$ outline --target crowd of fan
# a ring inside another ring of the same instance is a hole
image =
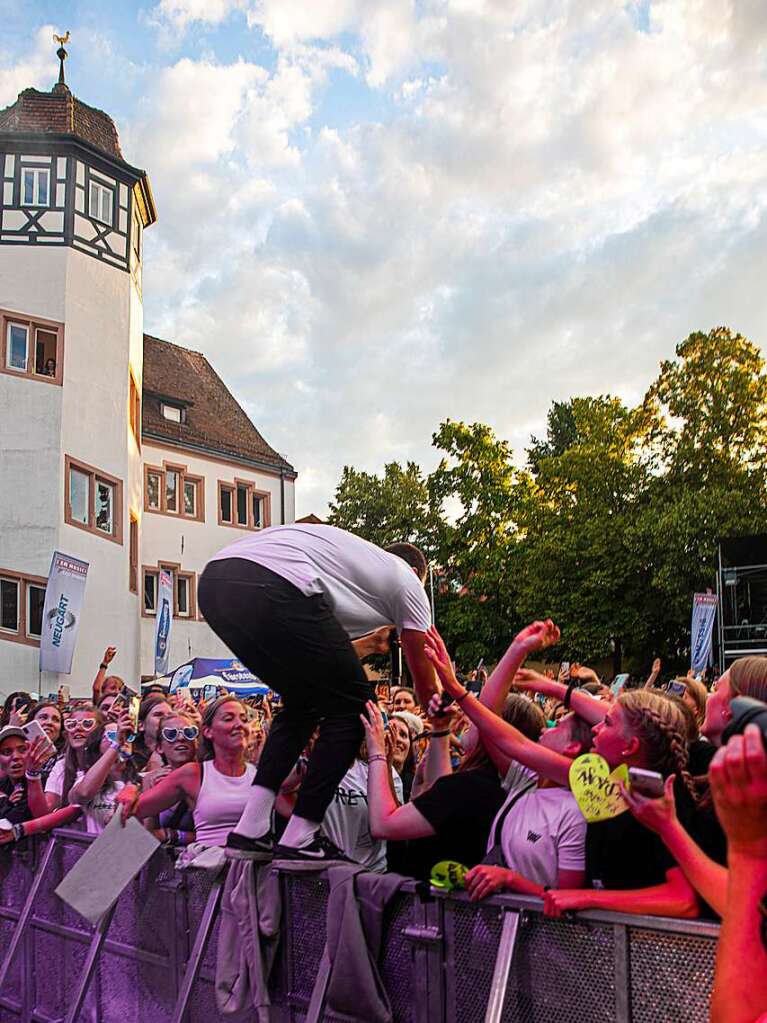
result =
[[[590,669],[575,665],[555,676],[525,668],[525,661],[561,639],[552,622],[537,622],[520,632],[488,679],[482,671],[460,678],[436,629],[427,634],[426,651],[451,702],[436,696],[427,710],[420,708],[411,688],[380,685],[363,718],[366,736],[325,817],[322,830],[348,858],[376,871],[390,870],[427,881],[436,862],[454,861],[467,866],[466,889],[475,902],[499,890],[541,896],[546,915],[558,917],[572,910],[597,909],[666,916],[723,918],[734,979],[737,961],[766,939],[764,895],[767,891],[767,753],[757,724],[728,738],[733,699],[744,696],[767,703],[767,657],[743,657],[709,684],[691,676],[664,680],[657,660],[648,679],[611,685]],[[25,692],[12,693],[5,701],[0,726],[0,843],[9,844],[65,824],[99,834],[122,803],[168,847],[222,846],[241,816],[278,697],[240,699],[225,693],[206,704],[152,690],[142,698],[137,722],[131,715],[124,681],[108,672],[116,651],[109,647],[94,682],[92,701],[35,701]],[[600,754],[612,772],[622,764],[659,773],[665,780],[664,792],[655,799],[621,786],[630,811],[587,824],[569,784],[572,760],[589,751]],[[277,834],[291,815],[312,742],[281,789],[275,810]],[[141,798],[125,798],[126,786],[138,786]],[[29,723],[38,721],[43,734],[29,735]]]

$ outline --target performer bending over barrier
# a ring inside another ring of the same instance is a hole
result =
[[[226,645],[255,674],[282,695],[283,709],[276,715],[262,753],[249,801],[226,846],[236,855],[297,860],[344,859],[343,854],[318,831],[338,783],[351,765],[364,735],[360,717],[368,700],[375,699],[374,687],[367,678],[358,653],[366,649],[363,637],[380,628],[396,628],[420,703],[425,707],[438,687],[435,673],[424,652],[424,637],[432,621],[424,586],[428,563],[419,549],[408,543],[396,543],[385,550],[340,529],[324,525],[299,524],[269,528],[226,547],[207,565],[199,584],[199,605],[206,620]],[[318,725],[319,730],[294,811],[279,845],[275,850],[270,818],[277,793]]]

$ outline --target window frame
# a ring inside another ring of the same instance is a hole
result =
[[[173,583],[173,618],[185,621],[196,621],[200,620],[197,613],[197,575],[194,571],[182,570],[180,563],[161,561],[154,565],[141,565],[141,572],[142,585],[141,590],[141,615],[145,618],[156,618],[156,609],[159,574],[161,570],[167,571],[171,576]],[[152,577],[154,581],[155,610],[149,611],[146,608],[145,594],[147,577]],[[187,611],[182,614],[179,609],[178,592],[178,583],[182,578],[187,584]]]
[[[129,366],[129,422],[131,431],[139,451],[141,451],[141,437],[142,419],[141,390],[134,374],[133,369]]]
[[[4,640],[38,648],[42,637],[29,633],[29,609],[30,589],[34,587],[41,588],[44,592],[47,587],[47,578],[0,568],[0,580],[13,583],[17,586],[17,627],[15,631],[0,627],[0,641]]]
[[[139,545],[140,541],[139,530],[139,520],[137,514],[131,509],[129,512],[129,578],[128,580],[129,592],[138,594],[139,563]]]
[[[63,324],[5,309],[0,309],[0,323],[2,327],[2,348],[0,352],[0,373],[6,373],[18,379],[29,379],[58,386],[63,385],[64,333]],[[55,356],[56,368],[55,375],[51,377],[36,371],[37,344],[39,331],[55,335],[56,352]],[[11,326],[21,327],[26,330],[27,337],[26,356],[26,369],[11,368],[9,354]]]
[[[123,541],[123,482],[118,478],[65,453],[64,496],[64,520],[66,524],[122,545]],[[70,474],[72,469],[88,476],[90,480],[88,498],[88,524],[81,522],[72,516],[70,485]],[[96,484],[100,482],[113,487],[113,531],[109,534],[95,525]]]
[[[149,513],[166,515],[192,522],[205,522],[205,476],[194,473],[190,473],[186,465],[171,462],[163,461],[162,466],[144,464],[144,510]],[[178,475],[179,483],[177,489],[177,506],[175,510],[168,508],[167,503],[167,488],[166,475],[168,471],[174,472]],[[194,484],[197,488],[195,514],[190,516],[184,510],[184,496],[185,486],[187,482]],[[160,479],[159,497],[160,501],[159,507],[150,505],[148,499],[148,475],[158,475]]]
[[[248,480],[235,477],[233,480],[217,480],[217,509],[218,525],[248,531],[258,531],[271,526],[271,493],[260,489],[253,480]],[[238,521],[237,495],[239,487],[246,490],[246,502],[247,524]],[[231,508],[232,516],[231,520],[224,519],[222,515],[221,498],[223,491],[231,494]],[[253,512],[253,501],[257,496],[262,502],[262,521],[260,525],[255,524]]]
[[[37,167],[28,165],[22,165],[20,169],[20,205],[24,208],[49,208],[51,205],[51,170],[50,166]],[[33,198],[31,202],[25,201],[25,178],[27,174],[33,174]],[[45,175],[47,179],[47,202],[40,202],[40,192],[39,181],[41,175]]]
[[[114,227],[115,215],[115,189],[104,183],[91,177],[89,181],[88,198],[88,214],[90,218],[108,227]],[[103,217],[103,200],[105,195],[109,197],[110,207],[110,217],[108,220]],[[97,189],[98,200],[96,204],[99,209],[95,213],[93,209],[93,199],[94,189]]]

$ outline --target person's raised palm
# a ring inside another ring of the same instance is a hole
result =
[[[518,633],[514,640],[514,645],[523,648],[527,654],[544,649],[557,643],[560,637],[560,631],[550,618],[543,621],[535,621],[527,626]]]
[[[464,690],[456,677],[450,657],[445,644],[435,626],[431,626],[425,635],[424,653],[435,669],[439,678],[448,694],[454,698],[461,695]]]

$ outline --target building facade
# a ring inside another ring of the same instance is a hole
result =
[[[174,575],[174,616],[170,645],[170,666],[194,656],[224,656],[221,644],[199,616],[196,603],[197,579],[210,555],[245,531],[294,520],[294,468],[263,439],[204,356],[143,333],[143,234],[157,219],[148,176],[123,158],[115,126],[108,115],[77,100],[65,84],[62,64],[58,83],[49,93],[27,88],[0,116],[0,463],[0,694],[21,688],[49,694],[64,682],[76,694],[87,693],[107,644],[119,648],[113,669],[131,685],[152,674],[157,571],[164,566]],[[45,581],[55,550],[88,562],[89,570],[72,675],[38,674]]]

